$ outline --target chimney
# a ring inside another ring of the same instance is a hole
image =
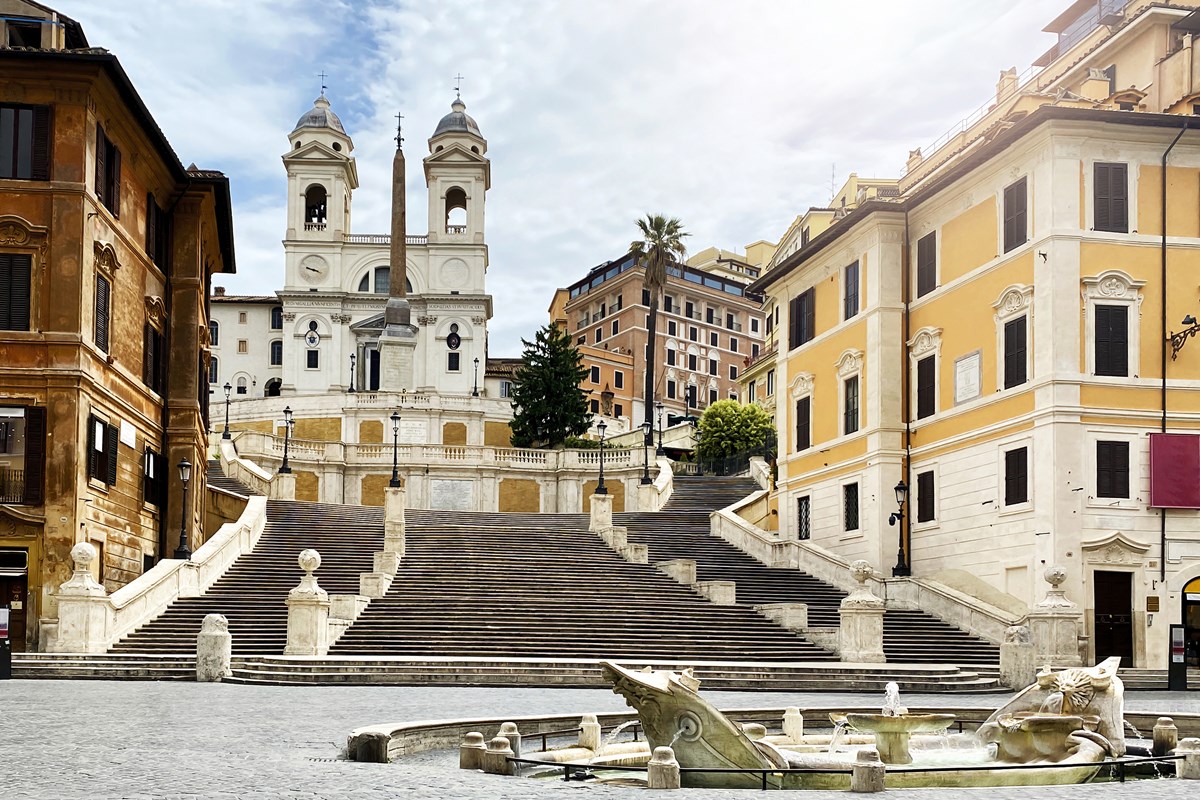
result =
[[[923,160],[923,156],[920,147],[910,151],[906,163],[906,172],[911,173],[915,168],[921,164]]]
[[[219,297],[224,297],[226,293],[225,287],[221,286],[214,286],[213,290],[214,296]]]
[[[1013,94],[1016,90],[1018,85],[1016,68],[1012,67],[1007,70],[1001,71],[999,80],[996,89],[996,102],[1000,103]]]

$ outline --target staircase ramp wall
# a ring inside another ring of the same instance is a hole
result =
[[[219,445],[219,456],[222,470],[226,476],[241,483],[252,490],[264,496],[271,496],[272,475],[261,467],[254,463],[240,456],[231,440],[221,439]]]
[[[769,492],[764,489],[711,514],[712,533],[767,566],[799,570],[849,593],[858,587],[851,574],[849,563],[835,554],[808,541],[784,540],[778,534],[763,530],[743,517],[741,512],[762,502]],[[966,632],[996,644],[1004,642],[1006,629],[1022,622],[1023,617],[928,578],[876,578],[870,580],[871,592],[885,600],[889,608],[922,610]]]

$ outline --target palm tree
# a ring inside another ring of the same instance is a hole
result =
[[[666,282],[668,266],[680,263],[687,252],[682,239],[690,234],[683,230],[681,221],[676,218],[668,218],[660,214],[648,214],[644,219],[638,219],[636,223],[642,238],[631,243],[630,249],[636,265],[644,268],[644,288],[649,295],[648,345],[646,355],[646,371],[644,389],[645,422],[653,428],[654,387],[656,346],[656,320],[660,297]],[[646,434],[647,443],[653,436]]]

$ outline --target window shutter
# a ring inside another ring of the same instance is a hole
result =
[[[110,286],[108,279],[100,275],[96,275],[95,311],[95,342],[100,349],[107,353],[109,349]]]
[[[1010,388],[1025,383],[1027,378],[1026,372],[1027,336],[1026,316],[1005,323],[1004,334],[1004,388]]]
[[[46,409],[41,407],[26,407],[24,413],[26,430],[23,504],[31,505],[41,505],[44,500],[46,425]]]
[[[109,207],[115,217],[120,217],[121,181],[121,154],[119,149],[112,147],[109,154],[111,162],[108,166],[109,172],[111,179],[107,190],[111,195]]]
[[[106,167],[107,141],[101,126],[97,123],[96,130],[94,191],[101,204],[106,205],[105,194],[107,172]]]
[[[789,349],[794,349],[801,344],[800,337],[801,297],[795,297],[789,303]]]
[[[1005,452],[1005,505],[1012,505],[1026,502],[1028,498],[1027,487],[1027,451],[1025,447]]]
[[[799,452],[808,449],[811,445],[810,417],[811,413],[811,398],[805,397],[796,402],[796,451]]]
[[[1094,229],[1099,231],[1120,232],[1124,233],[1128,231],[1127,165],[1123,163],[1095,163],[1094,168]]]
[[[917,522],[923,522],[935,519],[935,493],[934,474],[931,470],[917,474]]]
[[[920,297],[933,291],[936,287],[936,232],[932,232],[918,240],[917,249],[917,296]]]
[[[1129,498],[1129,443],[1121,441],[1098,441],[1097,446],[1097,497]]]
[[[117,480],[117,471],[119,436],[119,430],[117,426],[113,425],[107,425],[105,429],[105,453],[107,457],[107,482],[110,486],[116,484]]]
[[[1024,178],[1004,190],[1004,251],[1008,252],[1026,241],[1027,182]]]
[[[917,362],[917,418],[919,419],[933,415],[936,410],[936,375],[935,371],[936,363],[936,357],[931,355]]]
[[[50,180],[50,153],[51,130],[50,125],[50,108],[46,106],[38,106],[33,108],[32,172],[31,178],[35,180]]]
[[[807,342],[814,338],[815,334],[815,290],[810,288],[803,296],[805,300],[804,327],[804,341]]]
[[[148,257],[153,261],[156,259],[157,251],[157,242],[156,237],[158,225],[158,208],[153,194],[148,192],[146,200],[146,214],[145,231],[146,235],[145,246],[145,251]]]
[[[1096,305],[1095,310],[1095,371],[1097,375],[1125,377],[1128,375],[1128,349],[1127,306],[1118,306]]]
[[[87,424],[88,428],[87,437],[87,450],[88,454],[87,465],[87,475],[89,479],[98,478],[99,474],[98,467],[99,461],[96,446],[96,432],[98,421],[94,416],[89,416]]]
[[[0,330],[30,330],[30,319],[32,256],[25,254],[0,253]]]

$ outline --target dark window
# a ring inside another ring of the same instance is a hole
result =
[[[716,359],[709,359],[709,374],[714,376],[718,374],[718,363]]]
[[[578,345],[582,345],[586,344],[586,335],[582,335],[577,338],[576,343]]]
[[[801,229],[801,239],[800,246],[803,247],[809,243],[811,234],[810,227],[806,226]]]
[[[164,456],[148,448],[144,454],[143,475],[143,499],[145,503],[161,507],[165,506],[167,483],[167,462]]]
[[[15,331],[28,331],[30,327],[32,256],[27,254],[0,253],[0,330]]]
[[[667,381],[667,393],[668,399],[675,399],[677,394],[676,385],[676,381]]]
[[[716,402],[717,402],[718,394],[717,389],[713,388],[709,390],[708,402],[710,406]]]
[[[710,307],[706,309],[706,322],[709,324],[714,324],[716,312],[714,308]]]
[[[685,316],[689,318],[694,318],[694,303],[690,301],[685,301]]]
[[[109,349],[109,339],[111,300],[111,285],[108,279],[101,275],[97,275],[95,293],[94,337],[97,347],[107,353]]]
[[[214,357],[209,359],[208,368],[208,383],[213,384],[217,384],[219,381],[219,359]]]
[[[1116,65],[1114,64],[1106,68],[1102,72],[1107,79],[1109,84],[1109,96],[1115,94],[1116,90]]]
[[[649,306],[651,298],[649,290],[643,288],[642,293],[642,297],[641,304],[644,306]],[[668,305],[667,310],[670,310]]]
[[[697,370],[698,357],[694,354],[688,354],[688,369],[693,371]]]
[[[624,377],[623,372],[618,370],[614,372],[614,386],[619,389],[624,387],[624,383],[623,377]]]
[[[917,474],[917,497],[916,522],[922,522],[935,520],[935,484],[933,471],[928,471]]]
[[[857,315],[859,308],[859,262],[856,261],[844,269],[844,319],[848,320]]]
[[[917,418],[919,419],[931,416],[936,412],[936,356],[931,355],[917,361]]]
[[[614,404],[614,416],[619,417],[623,416],[623,404]]]
[[[695,342],[699,342],[698,331],[697,327],[689,326],[689,335],[688,337],[690,341]]]
[[[793,349],[810,341],[815,335],[815,290],[811,288],[789,302],[789,349]]]
[[[97,198],[115,216],[120,216],[120,197],[121,153],[112,141],[107,138],[102,127],[98,124],[96,128],[96,155],[94,187]]]
[[[1026,317],[1022,316],[1004,324],[1004,388],[1011,388],[1025,383],[1027,379],[1027,332]]]
[[[218,347],[220,338],[220,324],[215,320],[210,320],[209,325],[210,347]]]
[[[859,530],[859,487],[857,483],[843,485],[843,508],[844,530],[849,531]]]
[[[739,340],[735,337],[730,337],[730,341],[729,348],[733,353],[737,353],[739,349]]]
[[[599,308],[599,316],[602,320],[606,315],[606,304],[602,302]]]
[[[1118,232],[1123,233],[1128,232],[1128,208],[1127,165],[1123,163],[1095,163],[1094,168],[1094,229],[1098,231]]]
[[[668,336],[677,336],[677,325],[675,321],[669,319],[668,324]]]
[[[272,366],[278,366],[283,364],[283,344],[281,340],[275,340],[270,343],[269,364]]]
[[[598,327],[594,330],[594,342],[598,343],[602,340],[603,336],[602,328]]]
[[[153,391],[161,395],[165,394],[166,384],[166,365],[165,336],[147,322],[144,327],[143,383]]]
[[[41,21],[20,21],[10,16],[7,20],[8,46],[13,47],[20,47],[41,49]]]
[[[592,366],[590,370],[590,379],[592,383],[598,384],[600,381],[600,366]]]
[[[853,376],[844,380],[844,434],[851,434],[859,430],[860,405],[859,400],[859,376]]]
[[[390,290],[390,266],[375,268],[373,276],[373,294],[389,294]]]
[[[811,538],[811,504],[809,495],[797,498],[797,538],[801,540],[806,540]]]
[[[1004,220],[1004,251],[1008,252],[1027,241],[1027,180],[1023,178],[1005,189],[1003,206]]]
[[[619,320],[614,319],[611,323],[611,335],[616,336],[619,332]]]
[[[0,105],[0,179],[50,180],[50,107],[35,106]]]
[[[282,307],[276,306],[271,308],[270,317],[270,328],[273,330],[282,330],[283,326],[283,316]]]
[[[119,440],[119,427],[109,424],[94,416],[90,416],[88,436],[88,478],[99,481],[111,486],[116,484],[117,476],[117,460]]]
[[[593,414],[599,413],[599,401],[596,399],[592,399],[590,402],[590,409]]]
[[[146,252],[150,259],[164,272],[168,270],[169,262],[171,232],[170,215],[158,205],[153,194],[147,194],[146,234]]]
[[[663,307],[666,312],[674,312],[674,301],[672,296],[668,295],[664,295],[663,300]]]
[[[795,409],[796,451],[798,452],[808,449],[811,445],[811,397],[805,397],[797,400]]]
[[[694,385],[688,385],[686,389],[686,404],[688,408],[695,408],[698,406],[697,395],[697,387]]]
[[[736,380],[738,377],[738,369],[736,365],[730,365],[729,370],[729,376],[730,380]]]
[[[1125,441],[1097,441],[1097,497],[1114,498],[1129,498],[1129,443]]]
[[[937,287],[936,253],[936,232],[931,232],[917,241],[917,275],[916,296],[920,297],[933,291]]]
[[[306,364],[308,369],[315,369],[319,368],[319,350],[306,350]]]
[[[751,357],[756,359],[759,354],[760,350],[760,346],[756,343],[752,343],[751,348]]]
[[[22,503],[29,505],[42,505],[44,498],[46,440],[46,409],[42,407],[26,407],[24,411],[25,427],[24,484]]]
[[[1023,447],[1005,452],[1005,506],[1024,503],[1028,501],[1027,449]]]
[[[456,372],[460,371],[461,363],[461,354],[457,352],[447,352],[447,370],[450,372]]]
[[[731,330],[735,328],[735,319],[734,314],[730,313],[726,315],[726,328]]]
[[[710,346],[715,347],[719,347],[719,334],[715,332],[710,332],[709,337]]]
[[[676,350],[673,348],[668,348],[666,351],[666,358],[668,366],[672,366],[676,365]]]
[[[1095,305],[1095,375],[1128,377],[1128,308],[1124,306]]]

